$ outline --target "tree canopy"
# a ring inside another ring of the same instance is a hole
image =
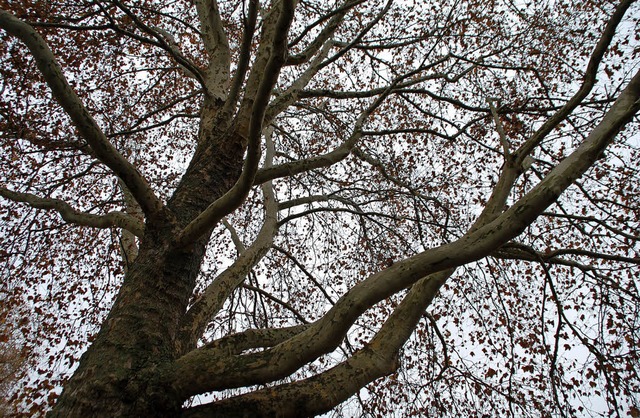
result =
[[[0,353],[14,353],[25,365],[8,401],[19,414],[61,417],[174,416],[391,416],[640,416],[640,125],[640,7],[635,0],[384,0],[140,0],[24,1],[0,0],[0,259],[2,263]]]

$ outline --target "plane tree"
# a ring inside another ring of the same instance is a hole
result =
[[[309,416],[329,411],[340,415],[561,416],[639,416],[638,285],[640,202],[637,112],[640,108],[638,5],[633,1],[485,1],[247,0],[20,2],[2,1],[0,14],[2,70],[0,120],[2,297],[16,321],[15,328],[27,343],[32,371],[15,392],[13,402],[28,413],[56,416]]]

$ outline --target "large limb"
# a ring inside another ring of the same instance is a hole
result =
[[[60,104],[69,116],[82,136],[86,140],[95,156],[112,170],[126,185],[136,199],[147,216],[151,217],[162,210],[164,204],[155,194],[146,180],[128,160],[115,149],[83,104],[81,100],[69,84],[46,41],[29,25],[4,10],[0,10],[0,27],[26,44],[34,58],[37,66],[51,90],[53,96]]]
[[[398,351],[407,339],[442,285],[453,273],[455,269],[451,269],[431,274],[413,285],[398,308],[393,312],[375,336],[364,348],[342,363],[328,371],[304,380],[251,393],[213,404],[192,408],[187,412],[187,416],[206,416],[215,413],[225,415],[248,407],[252,410],[269,411],[276,411],[284,416],[293,416],[317,414],[328,410],[355,393],[364,385],[395,370],[397,366],[396,358]],[[505,165],[501,173],[499,184],[494,190],[483,212],[473,227],[478,227],[489,222],[499,214],[517,177],[518,170],[511,165]],[[225,360],[215,353],[207,350],[208,359],[223,365]],[[269,367],[271,359],[263,367],[277,370],[277,367]],[[334,338],[333,349],[340,341]]]
[[[286,384],[242,395],[219,402],[189,409],[186,416],[192,417],[205,416],[213,414],[228,414],[248,407],[252,410],[259,410],[266,414],[272,411],[284,416],[315,415],[329,410],[359,391],[362,387],[378,378],[391,373],[397,368],[397,355],[441,287],[454,272],[455,268],[445,270],[431,274],[414,283],[400,305],[396,308],[370,342],[348,359],[330,370],[304,380]],[[521,168],[511,164],[509,148],[504,150],[505,162],[498,181],[483,211],[470,230],[475,230],[489,223],[500,215],[518,177],[522,172]]]
[[[270,349],[261,352],[210,361],[205,351],[196,349],[176,361],[173,372],[167,374],[173,379],[175,389],[184,397],[213,390],[269,382],[288,375],[315,358],[334,349],[357,318],[368,309],[380,301],[412,285],[428,275],[443,271],[478,260],[490,254],[502,245],[517,236],[529,225],[593,164],[616,135],[640,109],[640,72],[638,72],[601,121],[578,148],[549,172],[543,180],[507,210],[496,217],[489,212],[483,226],[471,230],[457,241],[428,250],[396,263],[384,270],[370,276],[347,292],[323,317],[307,329],[294,337]]]
[[[240,49],[238,63],[229,88],[229,93],[223,108],[222,113],[226,115],[230,113],[236,106],[246,74],[249,69],[253,39],[255,32],[257,20],[259,4],[258,0],[249,0],[249,6],[248,13],[244,23],[244,27]]]
[[[363,348],[338,365],[322,373],[303,380],[264,389],[210,404],[189,408],[182,416],[192,418],[214,416],[236,416],[238,412],[247,410],[260,411],[265,416],[275,415],[283,417],[314,416],[329,410],[359,391],[362,387],[376,379],[394,372],[398,368],[397,355],[398,351],[409,337],[428,306],[436,295],[440,287],[451,274],[452,270],[433,274],[415,284],[401,303],[385,322],[374,338]]]
[[[211,342],[203,346],[203,349],[214,353],[218,350],[220,355],[239,354],[247,350],[274,346],[298,334],[308,328],[309,324],[302,324],[293,326],[278,328],[250,329],[237,333],[228,335],[224,337]]]
[[[280,70],[286,61],[288,54],[287,38],[290,25],[293,19],[293,10],[297,4],[297,0],[272,0],[271,9],[266,13],[262,23],[261,39],[245,85],[244,95],[240,104],[237,117],[240,132],[242,136],[249,136],[253,117],[257,105],[262,106],[262,113],[266,112],[266,108],[271,96],[272,90],[279,75]],[[265,85],[270,83],[272,79],[272,88],[267,92],[266,97],[262,91]],[[276,57],[278,65],[274,66]]]

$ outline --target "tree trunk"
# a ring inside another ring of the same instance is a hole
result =
[[[173,239],[184,226],[233,185],[241,172],[244,143],[231,127],[216,118],[217,106],[205,101],[199,135],[199,144],[191,164],[168,204],[166,212],[154,219],[147,219],[145,233],[141,240],[138,256],[129,267],[113,307],[94,341],[80,360],[80,365],[69,381],[51,413],[51,417],[100,417],[135,416],[176,417],[184,400],[178,398],[157,373],[160,366],[174,360],[179,354],[176,339],[179,321],[186,311],[205,252],[210,231],[193,244],[185,248],[174,248]],[[228,126],[221,133],[219,126]]]
[[[170,270],[177,272],[175,267],[189,268],[188,254],[169,256],[159,243],[146,243],[126,276],[116,302],[95,340],[81,359],[80,366],[66,386],[51,415],[56,417],[175,416],[180,406],[180,401],[171,396],[167,389],[155,386],[152,370],[156,366],[173,359],[172,338],[175,334],[177,308],[182,304],[180,292],[176,287],[184,287],[180,275],[171,275]]]

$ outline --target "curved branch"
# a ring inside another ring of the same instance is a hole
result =
[[[254,184],[258,184],[281,177],[290,176],[333,165],[347,158],[353,151],[363,134],[363,126],[367,119],[395,89],[398,83],[404,79],[409,78],[423,69],[419,69],[410,73],[397,78],[361,113],[355,123],[351,134],[348,139],[333,150],[327,153],[317,156],[290,162],[271,167],[266,167],[258,171],[255,176]]]
[[[105,229],[108,228],[118,227],[128,231],[139,237],[143,236],[144,228],[144,224],[134,217],[125,213],[116,211],[108,213],[104,215],[97,215],[79,211],[74,209],[67,203],[59,199],[44,198],[28,193],[15,192],[0,186],[0,196],[13,201],[25,203],[34,208],[57,211],[66,222],[78,225]]]
[[[440,287],[452,273],[453,269],[428,276],[415,284],[401,303],[385,322],[374,338],[362,349],[353,354],[350,358],[327,371],[306,379],[257,391],[209,404],[188,409],[185,413],[185,417],[203,417],[218,414],[222,416],[234,416],[234,411],[245,411],[250,404],[250,410],[258,410],[266,416],[272,414],[284,417],[313,416],[323,413],[349,398],[367,384],[396,370],[398,366],[397,353],[411,333],[427,307],[433,300]]]
[[[194,348],[197,341],[202,335],[211,318],[220,310],[227,299],[236,288],[241,285],[250,271],[266,254],[273,244],[273,240],[278,229],[278,206],[271,182],[267,182],[262,185],[265,210],[265,218],[259,233],[252,245],[245,249],[233,229],[230,229],[234,241],[238,241],[237,247],[241,253],[231,266],[222,272],[205,290],[201,297],[197,299],[181,320],[179,344],[181,353]],[[270,128],[266,133],[267,150],[265,164],[270,165],[274,154],[274,147],[271,139],[272,131]]]
[[[189,76],[195,78],[203,87],[207,88],[206,80],[204,80],[201,70],[193,63],[182,54],[178,47],[171,42],[171,36],[167,37],[168,33],[158,28],[154,28],[144,23],[126,6],[121,2],[117,0],[112,0],[116,6],[130,18],[136,26],[156,40],[146,39],[135,34],[127,31],[120,28],[112,22],[113,28],[118,31],[126,34],[144,42],[150,43],[159,47],[168,52],[173,59],[187,72]]]
[[[350,9],[363,2],[363,0],[357,0],[355,1],[347,1],[340,7],[332,12],[332,16],[327,24],[318,35],[304,50],[297,54],[289,57],[284,65],[298,65],[306,62],[318,52],[322,48],[326,45],[335,32],[337,28],[342,22],[346,14]],[[321,17],[317,22],[320,22],[325,17]],[[303,34],[308,33],[306,28]]]
[[[585,73],[581,87],[568,102],[541,126],[513,155],[517,159],[516,164],[520,165],[523,161],[543,139],[578,107],[590,92],[595,84],[599,65],[615,34],[618,25],[622,20],[626,12],[630,6],[635,0],[623,0],[617,7],[607,24],[592,54]]]
[[[162,210],[164,204],[154,193],[150,185],[131,163],[114,148],[67,81],[53,53],[44,39],[29,25],[4,10],[0,10],[0,27],[26,44],[33,56],[39,69],[48,85],[54,97],[70,117],[80,133],[90,146],[96,157],[111,169],[127,186],[147,215],[152,216]]]
[[[249,5],[249,9],[247,18],[244,24],[244,28],[237,67],[231,82],[228,96],[223,108],[222,113],[227,115],[236,106],[240,93],[242,85],[249,67],[253,37],[255,33],[259,4],[258,0],[250,0]]]

